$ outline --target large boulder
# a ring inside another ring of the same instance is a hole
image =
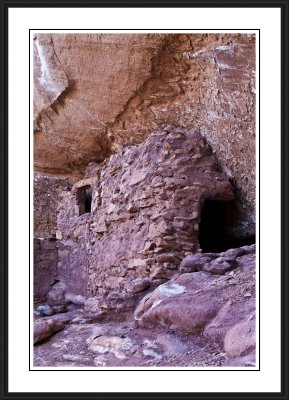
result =
[[[144,297],[138,306],[135,311],[135,319],[140,325],[149,326],[164,326],[172,330],[193,333],[199,332],[216,314],[218,310],[218,301],[215,300],[218,296],[218,288],[212,288],[204,294],[203,290],[209,285],[211,278],[209,274],[202,272],[197,272],[193,274],[183,274],[178,278],[160,286],[153,292]]]
[[[36,344],[46,339],[55,333],[65,328],[65,327],[70,321],[70,317],[68,316],[55,316],[51,317],[47,317],[40,319],[35,320],[34,323],[34,344]]]
[[[229,358],[232,358],[245,356],[251,353],[255,350],[256,344],[256,335],[255,333],[256,329],[255,324],[256,326],[256,322],[253,318],[243,322],[237,324],[230,329],[227,333],[225,337],[224,344],[224,348]]]
[[[143,327],[161,329],[165,328],[172,331],[194,334],[200,334],[211,342],[225,348],[230,359],[247,355],[247,351],[254,352],[253,343],[255,339],[252,322],[255,314],[255,256],[251,251],[251,247],[245,247],[237,251],[232,251],[228,260],[238,266],[232,271],[224,272],[220,275],[215,272],[211,273],[203,271],[182,274],[173,278],[168,282],[163,284],[143,298],[135,310],[134,317],[137,325]],[[206,254],[202,256],[205,262]],[[232,258],[234,252],[236,259]],[[250,361],[255,357],[251,356]]]
[[[212,340],[216,342],[223,343],[226,333],[234,326],[241,321],[245,321],[249,318],[254,315],[255,311],[255,298],[242,296],[240,300],[236,302],[232,302],[233,299],[224,304],[217,314],[212,320],[206,327],[203,334],[207,339]]]

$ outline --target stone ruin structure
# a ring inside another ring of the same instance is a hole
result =
[[[38,34],[34,37],[34,343],[43,342],[37,351],[36,364],[53,365],[55,359],[58,364],[58,350],[52,353],[49,345],[42,340],[65,327],[63,338],[71,340],[72,355],[63,350],[64,361],[70,356],[81,364],[80,348],[86,356],[93,356],[82,347],[72,348],[78,342],[78,325],[88,330],[86,339],[81,338],[81,347],[88,343],[88,348],[98,355],[87,363],[90,365],[119,365],[117,360],[110,359],[111,342],[120,344],[132,340],[132,353],[126,358],[142,366],[140,359],[132,360],[147,350],[151,328],[156,329],[154,340],[162,342],[164,328],[166,333],[176,331],[198,336],[220,346],[237,366],[254,362],[255,335],[247,335],[247,341],[239,341],[240,332],[254,332],[255,316],[255,37],[249,34],[87,35]],[[145,339],[137,328],[148,328]],[[105,346],[106,362],[98,346]],[[48,68],[49,77],[43,73],[43,64]],[[243,348],[230,350],[231,343]],[[103,332],[95,338],[95,329]],[[42,357],[47,344],[47,357]],[[115,336],[111,337],[111,323]]]
[[[146,284],[155,286],[169,279],[175,274],[182,259],[201,250],[198,239],[202,207],[207,199],[229,202],[234,199],[234,190],[226,174],[221,172],[215,157],[199,132],[179,128],[175,128],[168,131],[157,131],[143,144],[127,147],[121,153],[113,155],[102,164],[91,164],[87,169],[85,178],[75,183],[71,189],[61,192],[62,199],[59,204],[57,230],[58,261],[55,279],[65,283],[69,292],[87,297],[104,297],[114,292],[123,292],[136,278],[147,278]]]

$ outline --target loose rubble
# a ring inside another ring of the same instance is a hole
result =
[[[152,366],[161,367],[228,367],[252,367],[256,366],[255,353],[256,340],[255,333],[255,245],[232,250],[222,254],[203,254],[193,259],[191,255],[179,263],[183,266],[197,262],[197,272],[182,273],[182,268],[172,279],[146,294],[142,293],[142,298],[133,313],[128,313],[120,320],[113,314],[99,312],[100,304],[93,298],[85,300],[84,305],[75,306],[74,310],[64,314],[57,314],[51,317],[36,316],[35,325],[35,366],[47,366],[104,367],[123,366],[146,367]],[[216,274],[204,271],[204,266],[213,263],[221,257],[227,257],[235,262],[235,269]],[[70,296],[63,293],[64,287],[56,284],[49,297],[63,301],[63,295],[67,300]],[[134,288],[149,288],[149,280],[137,280],[130,284]],[[43,308],[37,307],[36,312]]]

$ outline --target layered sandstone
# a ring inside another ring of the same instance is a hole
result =
[[[157,52],[162,40],[161,35],[119,35],[87,34],[37,34],[34,38],[34,159],[35,169],[45,174],[60,175],[67,174],[79,176],[84,170],[89,161],[103,160],[110,152],[111,140],[107,134],[107,126],[115,121],[122,112],[126,103],[150,75],[151,59]]]

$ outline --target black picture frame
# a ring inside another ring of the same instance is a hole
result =
[[[85,0],[81,1],[65,0],[46,0],[42,1],[34,0],[1,0],[1,17],[0,21],[1,31],[1,122],[0,148],[1,154],[0,159],[1,165],[0,169],[2,189],[1,194],[1,268],[0,291],[1,301],[0,324],[1,334],[0,363],[1,367],[0,386],[0,399],[41,399],[52,398],[56,400],[67,399],[120,399],[209,399],[289,399],[288,380],[289,375],[288,364],[289,354],[288,343],[289,333],[288,324],[289,308],[288,292],[289,284],[288,274],[289,260],[288,254],[289,234],[289,217],[288,213],[289,197],[288,193],[289,169],[288,112],[289,108],[288,99],[288,73],[289,69],[288,56],[289,48],[288,44],[289,34],[288,30],[289,22],[289,0],[179,0],[130,0]],[[272,393],[236,393],[199,393],[195,392],[185,393],[154,393],[150,392],[124,393],[103,392],[87,393],[63,393],[47,392],[33,393],[9,392],[8,387],[8,296],[8,272],[9,268],[8,249],[8,234],[9,230],[8,211],[8,193],[9,189],[8,174],[8,147],[9,143],[8,108],[8,64],[9,60],[8,49],[8,11],[14,7],[47,7],[60,8],[79,7],[83,8],[92,7],[122,8],[133,7],[169,8],[174,7],[211,8],[234,7],[249,8],[279,8],[281,13],[281,150],[281,244],[281,343],[282,347],[281,356],[281,391]]]

